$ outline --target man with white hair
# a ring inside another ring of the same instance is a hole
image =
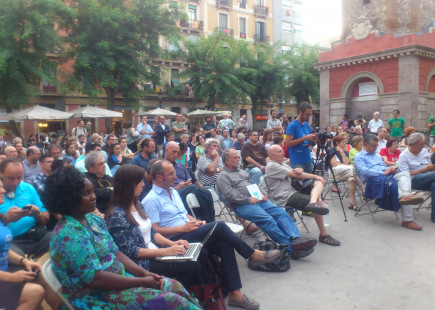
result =
[[[8,158],[12,157],[16,158],[17,156],[17,151],[15,147],[13,146],[7,146],[4,150],[6,157]]]
[[[408,145],[408,149],[399,155],[398,166],[401,171],[405,171],[410,173],[412,179],[411,184],[411,189],[429,191],[431,191],[432,204],[431,221],[435,223],[435,165],[431,163],[430,154],[425,147],[425,138],[423,134],[419,133],[413,133],[407,139]]]
[[[241,151],[242,148],[245,143],[245,135],[242,133],[238,133],[237,136],[237,140],[233,143],[231,147],[237,150]]]
[[[369,121],[368,128],[371,134],[377,134],[380,127],[384,127],[383,121],[380,118],[380,113],[376,111],[373,115],[374,118],[373,119]]]
[[[198,161],[197,166],[199,177],[200,182],[204,188],[214,188],[217,179],[219,174],[223,169],[223,165],[224,166],[218,151],[219,149],[219,143],[217,139],[208,138],[204,145],[204,154],[200,157]]]

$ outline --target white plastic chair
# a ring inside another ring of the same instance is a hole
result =
[[[72,306],[68,301],[63,295],[61,292],[62,286],[52,268],[52,263],[51,259],[48,259],[42,268],[42,275],[44,279],[49,286],[56,294],[67,307],[68,309],[73,310],[75,309]]]
[[[190,193],[186,196],[186,200],[188,207],[190,210],[192,214],[192,216],[196,218],[194,215],[193,209],[195,208],[199,208],[201,206],[200,205],[195,195],[191,193]],[[226,222],[225,223],[234,233],[239,234],[243,232],[243,226],[234,223]],[[213,198],[213,194],[212,192],[212,196]],[[214,194],[217,196],[215,192]]]

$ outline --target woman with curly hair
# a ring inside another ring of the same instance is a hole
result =
[[[198,305],[192,300],[179,282],[151,273],[137,265],[120,251],[107,230],[104,220],[91,213],[96,207],[96,197],[94,193],[92,183],[73,167],[61,167],[46,179],[46,189],[42,198],[45,206],[52,212],[61,214],[62,218],[54,228],[50,245],[50,258],[53,263],[53,268],[63,287],[63,293],[74,308],[87,309],[200,309]]]

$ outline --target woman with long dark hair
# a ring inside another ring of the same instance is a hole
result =
[[[52,235],[50,246],[50,258],[53,264],[53,268],[62,285],[62,292],[74,308],[85,309],[200,309],[195,302],[179,282],[151,273],[137,265],[120,251],[107,230],[104,220],[91,213],[96,207],[96,199],[92,183],[73,167],[61,167],[46,179],[46,189],[42,197],[45,206],[52,212],[61,214],[62,218],[56,225]]]
[[[111,169],[117,165],[121,166],[127,163],[128,163],[128,159],[124,156],[122,155],[121,150],[121,145],[118,143],[113,143],[109,148],[107,163],[110,169]]]
[[[164,275],[168,277],[177,279],[186,287],[193,284],[197,284],[201,282],[200,272],[201,266],[199,261],[191,261],[180,263],[172,263],[155,260],[155,258],[160,256],[184,254],[189,245],[186,240],[171,241],[155,231],[152,227],[150,219],[146,215],[142,206],[138,201],[138,197],[141,193],[144,185],[143,180],[145,173],[144,169],[135,165],[125,165],[119,168],[114,178],[113,191],[113,195],[106,214],[106,218],[108,229],[121,251],[137,264],[143,268],[155,273]]]

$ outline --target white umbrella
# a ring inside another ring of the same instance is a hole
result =
[[[197,109],[197,110],[191,112],[186,115],[189,117],[200,117],[205,116],[218,115],[222,113],[220,112],[205,110]]]
[[[68,112],[59,111],[54,109],[52,109],[37,105],[35,106],[15,112],[10,113],[0,116],[0,119],[7,120],[65,120],[71,118],[73,114]]]
[[[72,118],[121,118],[123,117],[123,113],[105,109],[100,108],[93,106],[88,106],[90,105],[83,107],[69,112],[73,114]]]
[[[159,108],[157,108],[152,110],[144,112],[139,112],[138,116],[139,115],[156,116],[161,116],[159,115],[165,116],[172,117],[177,115],[178,114],[171,111],[165,109]]]

